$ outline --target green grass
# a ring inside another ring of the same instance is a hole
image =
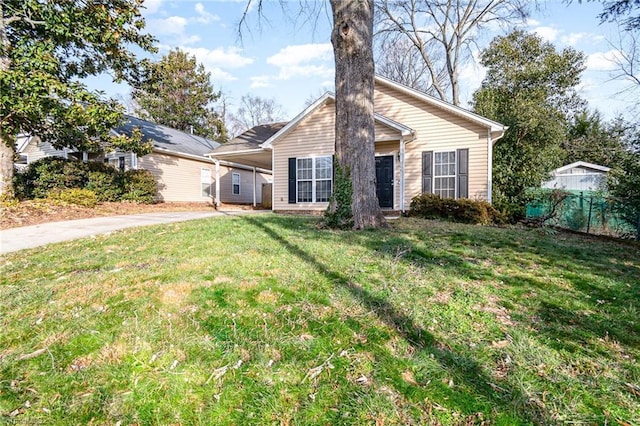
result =
[[[317,230],[315,219],[268,215],[212,219],[134,230],[7,255],[0,270],[0,422],[59,424],[273,424],[277,425],[338,424],[499,424],[640,424],[640,246],[566,234],[548,234],[532,229],[503,229],[407,219],[394,222],[391,231],[348,232]]]

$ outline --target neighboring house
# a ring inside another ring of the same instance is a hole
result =
[[[542,184],[542,188],[558,189],[562,189],[570,191],[593,191],[604,190],[606,186],[606,177],[611,168],[587,162],[578,161],[551,171],[551,179]]]
[[[376,191],[382,209],[397,211],[407,210],[413,197],[424,192],[439,194],[443,197],[468,198],[491,201],[492,161],[493,142],[502,137],[506,129],[503,125],[377,75],[375,82],[374,102],[375,118]],[[216,160],[224,160],[273,170],[272,208],[277,211],[320,211],[326,209],[333,187],[333,173],[332,158],[335,146],[335,98],[328,92],[285,125],[281,123],[259,129],[252,129],[254,135],[236,149],[225,146],[215,149],[208,155]]]
[[[96,153],[80,152],[66,148],[58,151],[49,143],[40,141],[37,137],[20,135],[17,140],[17,151],[20,157],[20,163],[27,164],[47,156],[57,156],[67,158],[74,158],[85,161],[100,161],[108,163],[121,170],[144,169],[153,173],[158,182],[158,201],[179,202],[211,202],[214,198],[214,188],[224,188],[220,193],[222,198],[214,199],[218,204],[222,202],[227,203],[257,204],[261,202],[260,194],[253,195],[254,181],[267,180],[266,176],[260,172],[259,178],[254,178],[256,169],[246,165],[227,162],[214,162],[203,154],[221,145],[215,141],[126,115],[126,124],[113,130],[114,134],[130,134],[134,127],[140,128],[144,140],[151,140],[153,144],[152,153],[140,157],[130,152],[100,152]]]

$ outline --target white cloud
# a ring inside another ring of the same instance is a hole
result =
[[[197,61],[203,63],[205,67],[214,68],[240,68],[252,64],[254,60],[248,57],[242,56],[242,49],[235,47],[230,47],[226,48],[220,47],[213,49],[183,47],[183,50],[196,57]]]
[[[561,30],[552,27],[544,26],[540,26],[533,29],[533,31],[546,41],[552,42],[556,40],[558,36],[561,32]]]
[[[267,78],[263,75],[258,82],[254,82],[254,84],[266,84],[270,80],[287,80],[297,77],[320,77],[326,79],[333,76],[333,65],[331,62],[333,49],[330,43],[324,43],[322,44],[316,44],[294,45],[286,46],[277,53],[267,58],[266,62],[279,68],[278,75]]]
[[[325,61],[331,59],[332,47],[330,43],[323,43],[321,44],[310,44],[286,46],[277,53],[267,58],[267,63],[270,64],[281,67],[292,66],[297,66],[314,61]]]
[[[616,68],[615,61],[621,57],[621,52],[615,49],[605,52],[598,52],[588,55],[586,63],[588,71],[610,71]]]
[[[525,25],[529,27],[535,27],[540,26],[541,22],[532,18],[528,18],[526,21]]]
[[[184,34],[185,29],[187,25],[188,21],[186,18],[179,16],[172,16],[167,18],[157,18],[148,20],[148,26],[150,31],[155,35],[177,35]]]
[[[163,1],[164,0],[145,0],[143,4],[143,13],[146,17],[147,16],[157,13],[160,9],[162,5]]]
[[[255,76],[250,78],[251,82],[250,87],[251,89],[264,88],[271,87],[273,86],[271,82],[272,78],[273,77],[267,76]]]
[[[217,15],[212,14],[207,11],[202,3],[196,3],[194,8],[199,17],[195,18],[197,22],[204,23],[209,23],[213,21],[219,21],[222,19]]]
[[[588,38],[590,35],[589,33],[581,32],[579,33],[571,33],[567,35],[561,37],[561,41],[562,43],[570,46],[574,46],[579,42],[584,39]]]

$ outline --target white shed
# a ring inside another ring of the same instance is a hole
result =
[[[551,179],[542,184],[542,188],[561,189],[573,191],[591,191],[604,190],[606,186],[606,176],[611,168],[587,162],[578,161],[551,171]]]

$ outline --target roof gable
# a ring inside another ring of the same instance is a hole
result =
[[[396,82],[376,74],[375,79],[375,83],[390,87],[400,92],[410,96],[437,108],[459,116],[489,129],[493,132],[500,131],[505,131],[507,127],[499,123],[472,112],[460,107],[439,99],[420,91]]]
[[[330,102],[335,102],[335,98],[334,94],[330,92],[327,92],[295,117],[278,131],[259,146],[266,149],[272,148],[273,143],[286,134],[295,129],[300,122]],[[395,130],[402,136],[413,136],[414,132],[412,129],[402,124],[388,118],[378,113],[374,113],[374,120],[379,123],[385,126]]]
[[[609,167],[599,165],[592,163],[582,161],[578,161],[561,167],[556,169],[552,171],[552,174],[561,174],[566,171],[570,170],[574,168],[582,168],[591,169],[596,171],[600,171],[605,173],[610,171]]]

